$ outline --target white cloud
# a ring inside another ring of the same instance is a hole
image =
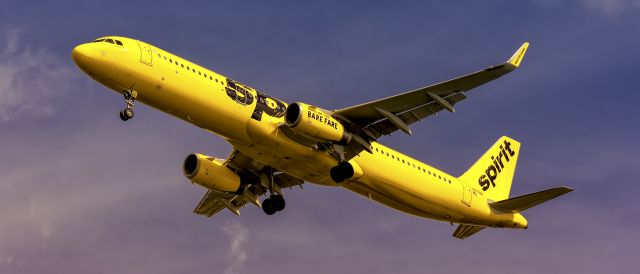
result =
[[[5,122],[15,119],[49,117],[55,113],[55,109],[50,101],[55,97],[65,94],[69,90],[69,86],[74,76],[71,68],[63,63],[56,55],[44,48],[32,49],[20,41],[20,30],[11,30],[6,33],[4,46],[0,50],[0,122]]]
[[[226,274],[233,274],[240,273],[239,271],[248,257],[247,251],[245,247],[249,237],[249,233],[248,229],[244,226],[238,223],[234,222],[230,222],[225,225],[222,229],[224,233],[230,237],[230,243],[229,250],[227,256],[231,262],[224,272]]]

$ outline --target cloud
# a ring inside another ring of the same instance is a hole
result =
[[[14,119],[50,117],[56,112],[51,100],[56,97],[66,94],[72,81],[76,77],[70,67],[66,65],[52,52],[44,48],[32,49],[20,41],[21,30],[14,29],[6,32],[4,46],[0,50],[0,122],[6,122]]]
[[[226,274],[233,274],[240,273],[239,271],[248,257],[246,248],[245,247],[247,241],[249,237],[249,232],[247,228],[239,223],[235,222],[230,222],[225,225],[222,229],[224,233],[228,235],[231,241],[230,242],[229,250],[227,256],[231,262],[224,272]]]
[[[640,11],[640,0],[583,0],[582,2],[589,8],[602,12],[606,15],[613,16],[628,11]]]
[[[567,4],[585,7],[594,11],[599,12],[607,16],[616,16],[626,12],[636,12],[640,11],[640,0],[588,0],[574,1],[544,0],[529,1],[535,5],[549,8],[562,9],[563,5]]]

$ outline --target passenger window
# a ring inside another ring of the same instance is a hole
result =
[[[193,73],[197,72],[195,70],[195,69],[192,69]]]
[[[182,68],[185,68],[184,64],[180,64]]]
[[[166,61],[167,60],[166,56],[163,56],[164,60]]]
[[[197,74],[202,75],[200,71],[197,72],[199,73]]]
[[[157,57],[160,58],[161,58],[161,56],[158,52]]]

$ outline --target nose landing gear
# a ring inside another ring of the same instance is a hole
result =
[[[126,105],[125,109],[120,112],[120,118],[124,121],[126,121],[134,117],[134,112],[132,108],[133,108],[136,96],[137,96],[137,92],[130,90],[126,90],[122,93],[124,93],[124,100],[125,98]]]

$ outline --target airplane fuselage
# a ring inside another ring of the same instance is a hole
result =
[[[329,175],[330,169],[336,165],[336,160],[326,152],[299,143],[285,136],[278,127],[284,122],[284,112],[288,104],[168,52],[140,41],[123,37],[108,37],[121,41],[122,45],[101,42],[83,44],[74,49],[73,56],[79,67],[97,81],[117,92],[134,91],[135,101],[141,102],[220,136],[232,144],[234,148],[257,161],[305,181],[326,186],[339,186],[398,210],[414,215],[448,222],[499,227],[526,228],[528,222],[519,214],[505,213],[492,209],[480,186],[475,182],[466,182],[376,142],[372,143],[372,154],[364,151],[349,161],[358,169],[359,177],[340,183],[335,183]]]

